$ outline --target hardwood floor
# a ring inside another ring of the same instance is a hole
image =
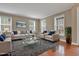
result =
[[[57,44],[59,44],[56,48],[56,50],[51,49],[41,54],[40,56],[79,56],[79,46],[73,45],[69,45],[64,42],[60,42]]]

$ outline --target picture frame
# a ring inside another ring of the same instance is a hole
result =
[[[26,28],[26,22],[22,21],[16,21],[16,27],[21,28]]]

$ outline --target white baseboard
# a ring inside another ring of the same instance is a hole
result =
[[[76,43],[72,42],[72,45],[79,45],[78,43]]]
[[[67,42],[63,39],[60,39],[60,41]]]
[[[76,43],[72,42],[72,45],[79,45],[78,43]],[[63,39],[62,39],[59,40],[65,42],[67,41]]]

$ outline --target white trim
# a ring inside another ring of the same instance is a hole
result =
[[[72,45],[78,45],[78,43],[76,43],[72,42]]]
[[[78,43],[76,43],[72,42],[72,45],[78,45]],[[64,40],[60,39],[60,41],[66,42],[66,40],[62,39]]]
[[[5,25],[10,26],[10,32],[12,32],[12,17],[10,16],[6,16],[2,15],[1,17],[0,15],[0,29],[1,33],[3,30],[1,28],[2,25],[7,26]],[[2,17],[6,17],[10,18],[10,24],[3,24],[1,23]]]
[[[77,42],[79,45],[79,6],[77,9]]]
[[[12,24],[13,26],[12,21],[12,16],[10,17],[11,21],[11,28],[10,26],[11,32],[13,31],[12,28]]]
[[[40,21],[41,23],[41,32],[45,31],[46,29],[46,19],[44,19]],[[47,29],[47,31],[48,31],[48,30]]]
[[[29,30],[32,30],[34,33],[36,31],[35,26],[35,22],[36,24],[35,20],[29,20],[29,23],[34,23],[31,25],[29,24]],[[32,27],[34,28],[31,28]]]

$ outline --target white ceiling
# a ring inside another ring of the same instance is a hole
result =
[[[5,4],[6,3],[2,4],[4,3],[0,3],[0,11],[9,13],[18,15],[30,17],[35,18],[40,18],[41,19],[50,15],[52,15],[66,10],[70,8],[75,4],[71,3],[15,3],[17,4],[13,3]]]

